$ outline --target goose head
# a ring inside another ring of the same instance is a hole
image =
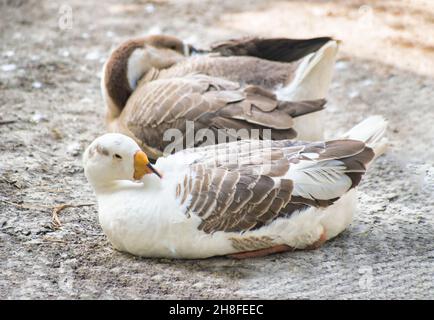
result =
[[[141,77],[147,73],[152,68],[161,69],[165,69],[182,60],[191,53],[193,47],[184,43],[179,39],[175,37],[166,35],[155,35],[129,40],[123,43],[114,50],[104,65],[102,73],[101,88],[103,97],[108,110],[108,114],[109,120],[116,118],[120,113]]]
[[[145,174],[155,174],[161,178],[161,174],[155,169],[149,161],[147,156],[140,148],[134,140],[124,135],[116,133],[109,133],[101,136],[94,140],[87,148],[84,153],[83,158],[84,171],[88,180],[94,187],[105,186],[120,180],[131,180],[129,181],[141,180]]]

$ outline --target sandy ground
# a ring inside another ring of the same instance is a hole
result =
[[[0,8],[0,298],[91,298],[139,299],[144,298],[377,298],[434,298],[434,140],[434,5],[429,1],[271,1],[127,1],[121,5],[119,1],[70,1],[2,0]],[[99,91],[99,76],[102,65],[110,50],[123,39],[148,33],[162,32],[176,35],[197,45],[231,37],[247,35],[304,37],[330,35],[343,40],[327,107],[327,136],[336,136],[370,114],[383,114],[389,121],[390,151],[375,163],[359,188],[359,212],[348,230],[316,251],[288,253],[255,260],[235,261],[219,258],[196,261],[180,261],[144,259],[113,251],[98,225],[95,205],[66,208],[59,214],[63,225],[59,230],[51,225],[52,207],[63,204],[92,204],[96,201],[83,173],[80,154],[96,136],[104,132],[103,119],[104,110]],[[72,26],[62,20],[61,5],[68,3],[72,11]]]

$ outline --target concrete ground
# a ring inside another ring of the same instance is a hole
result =
[[[434,35],[434,5],[422,0],[274,1],[164,1],[98,1],[73,0],[69,1],[4,0],[0,5],[0,298],[41,299],[73,298],[81,299],[254,298],[279,299],[295,298],[340,299],[358,298],[379,299],[391,298],[434,299]],[[117,252],[109,245],[98,224],[94,196],[83,174],[80,154],[94,138],[104,132],[103,118],[104,110],[99,90],[99,78],[102,64],[112,48],[129,37],[159,32],[176,35],[194,44],[204,46],[216,40],[247,35],[301,37],[330,35],[342,41],[327,107],[327,136],[337,136],[368,115],[381,114],[389,120],[390,149],[386,155],[378,159],[359,187],[359,209],[351,228],[316,251],[303,251],[244,261],[216,258],[199,261],[174,261],[163,259],[144,259]],[[51,221],[52,208],[62,204],[75,205],[60,212],[61,229],[52,228]]]

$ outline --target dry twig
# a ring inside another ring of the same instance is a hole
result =
[[[11,124],[16,122],[16,120],[0,120],[0,125],[4,125]]]
[[[54,207],[52,213],[52,220],[51,224],[53,229],[59,229],[62,225],[58,216],[59,213],[63,210],[70,207],[77,207],[92,206],[95,204],[91,203],[89,204],[75,204],[77,205],[71,204],[64,204],[57,206]]]
[[[62,225],[58,216],[59,213],[63,210],[70,207],[78,207],[91,206],[95,205],[93,203],[81,204],[64,204],[56,206],[42,205],[39,204],[37,205],[21,204],[1,199],[0,200],[0,201],[10,205],[13,205],[20,208],[27,209],[52,209],[52,220],[51,225],[54,230],[55,230],[59,229]]]

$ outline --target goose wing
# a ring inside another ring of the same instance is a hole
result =
[[[162,78],[180,77],[190,73],[197,72],[211,76],[220,77],[243,84],[258,85],[270,90],[274,90],[288,85],[295,79],[297,72],[303,74],[302,70],[309,69],[324,59],[324,66],[316,70],[320,74],[324,74],[334,64],[334,60],[329,57],[336,55],[336,50],[331,50],[333,54],[327,55],[322,49],[335,40],[329,37],[320,37],[322,38],[302,39],[272,38],[265,39],[257,38],[247,38],[223,41],[212,45],[210,50],[198,50],[199,54],[194,55],[152,76]],[[328,88],[330,79],[317,76],[320,82],[325,81]],[[326,95],[320,93],[320,98]],[[318,54],[316,58],[310,56]]]
[[[329,37],[317,37],[319,38],[303,39],[275,38],[268,38],[264,39],[258,38],[252,38],[234,39],[215,43],[211,47],[211,52],[217,52],[223,56],[251,56],[263,59],[281,62],[292,62],[300,59],[311,53],[315,52],[328,42],[334,40]]]
[[[173,137],[177,140],[177,146],[184,147],[178,143],[183,142],[189,128],[187,122],[192,121],[193,128],[195,135],[202,129],[209,129],[208,133],[212,132],[216,139],[221,132],[217,129],[235,129],[225,131],[227,136],[237,137],[240,129],[245,130],[243,134],[250,133],[252,129],[258,129],[259,138],[263,138],[263,129],[271,128],[271,139],[288,139],[296,136],[293,126],[293,118],[308,113],[321,110],[325,103],[324,99],[309,101],[293,102],[279,101],[273,93],[257,86],[241,87],[239,83],[218,78],[197,74],[178,78],[162,79],[144,83],[134,91],[120,117],[120,121],[135,137],[146,145],[163,151],[167,146],[173,146]],[[210,139],[207,135],[205,141],[196,135],[193,145],[199,145]],[[187,141],[186,147],[192,146],[191,141]],[[214,144],[218,141],[210,141]]]
[[[281,217],[288,217],[294,212],[312,207],[326,207],[330,205],[351,189],[358,185],[366,169],[367,163],[371,161],[374,155],[373,151],[362,142],[353,140],[339,140],[311,143],[284,141],[248,141],[244,140],[231,143],[194,149],[188,149],[172,156],[174,162],[189,153],[196,155],[189,166],[189,170],[178,183],[177,194],[181,203],[186,203],[186,214],[199,216],[202,220],[198,228],[210,234],[217,231],[232,232],[244,232],[262,227]]]

